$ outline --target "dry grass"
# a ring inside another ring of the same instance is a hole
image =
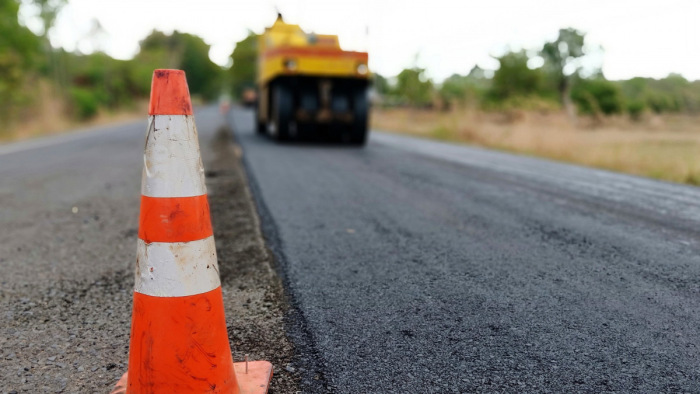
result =
[[[0,143],[24,140],[37,137],[58,134],[70,131],[78,127],[87,127],[127,121],[146,117],[147,109],[147,101],[138,102],[130,109],[123,109],[115,112],[101,111],[93,118],[87,121],[79,121],[70,117],[63,101],[56,97],[47,83],[43,82],[38,85],[37,93],[33,100],[34,104],[27,110],[10,127],[0,131]]]
[[[372,115],[372,127],[376,129],[456,142],[460,142],[547,158],[681,183],[700,184],[700,117],[680,115],[648,116],[637,123],[622,117],[601,120],[581,119],[575,124],[562,113],[543,113],[514,111],[506,113],[489,113],[467,109],[444,112],[400,108],[402,109],[375,109]]]

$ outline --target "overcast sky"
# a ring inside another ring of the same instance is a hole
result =
[[[544,41],[555,39],[559,28],[572,27],[582,30],[592,47],[603,47],[603,71],[608,79],[622,79],[638,76],[661,78],[672,72],[680,73],[690,80],[700,79],[700,1],[688,0],[576,0],[496,0],[474,1],[425,0],[407,1],[358,0],[344,1],[316,0],[196,0],[70,0],[59,16],[52,38],[53,44],[90,53],[96,45],[116,58],[128,59],[138,51],[138,42],[155,28],[167,32],[177,30],[200,35],[211,47],[210,58],[217,63],[225,66],[235,43],[245,37],[249,29],[259,33],[274,21],[276,7],[282,12],[287,22],[300,24],[305,30],[328,34],[338,34],[345,49],[370,51],[370,68],[386,76],[396,75],[403,68],[415,65],[427,68],[429,76],[439,81],[454,73],[467,73],[475,64],[492,70],[498,65],[491,56],[501,54],[507,47],[539,50]],[[102,38],[90,34],[95,18],[107,33]],[[31,10],[25,6],[22,11],[28,25],[36,30]]]

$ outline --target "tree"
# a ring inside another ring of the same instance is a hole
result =
[[[449,108],[454,102],[462,103],[466,100],[468,87],[465,75],[453,74],[445,79],[441,85],[438,92],[441,100],[445,109]]]
[[[60,10],[66,3],[66,0],[31,0],[30,2],[34,4],[39,10],[39,16],[42,22],[43,28],[41,36],[43,39],[48,40],[48,35],[54,24]]]
[[[35,66],[40,53],[40,41],[30,30],[19,24],[18,18],[19,6],[18,2],[14,0],[0,0],[0,125],[9,123],[12,109],[23,101],[28,99],[24,86],[29,75],[29,71]]]
[[[621,113],[623,109],[624,101],[620,87],[615,83],[602,78],[586,79],[578,78],[575,83],[571,92],[571,97],[582,113],[598,116],[602,113],[606,115]]]
[[[176,31],[169,35],[155,30],[140,43],[140,51],[137,55],[135,60],[142,65],[139,72],[141,79],[150,80],[150,74],[154,68],[178,68],[186,71],[190,92],[194,95],[198,95],[207,100],[215,99],[220,92],[221,79],[223,70],[209,59],[210,46],[204,42],[202,38],[186,33]]]
[[[28,0],[28,2],[38,8],[39,13],[39,17],[42,23],[42,31],[40,35],[43,42],[49,71],[52,75],[55,83],[59,86],[59,92],[65,81],[65,77],[61,63],[59,61],[59,57],[50,43],[49,34],[55,23],[57,17],[62,7],[66,4],[67,0]]]
[[[40,50],[40,44],[38,38],[27,28],[21,25],[18,20],[19,4],[16,0],[0,0],[0,56],[17,56],[17,62],[22,68],[34,67],[36,61]]]
[[[242,40],[237,42],[231,55],[232,63],[229,73],[232,86],[232,92],[234,97],[241,97],[244,90],[255,87],[256,69],[258,53],[257,40],[258,42],[258,35],[249,29],[247,36]]]
[[[383,96],[390,92],[390,85],[388,81],[385,77],[378,73],[372,73],[372,76],[371,76],[373,88],[378,95]]]
[[[490,86],[490,80],[486,76],[485,71],[476,64],[466,76],[454,74],[444,80],[440,88],[439,93],[441,98],[447,106],[456,102],[462,104],[470,100],[481,98]]]
[[[221,92],[221,78],[223,75],[223,69],[211,61],[209,57],[210,46],[204,42],[202,38],[194,35],[183,33],[178,34],[176,31],[173,36],[183,41],[183,48],[180,68],[187,72],[188,84],[192,93],[201,95],[205,100],[211,100],[216,98]]]
[[[651,110],[656,113],[671,112],[679,112],[681,111],[693,113],[700,111],[700,81],[690,82],[680,75],[671,73],[666,78],[658,79],[637,77],[624,81],[620,81],[620,85],[625,99],[632,103],[637,103]]]
[[[519,51],[517,52],[509,52],[500,57],[496,58],[499,63],[499,67],[494,74],[490,94],[492,98],[502,101],[511,98],[532,96],[540,93],[542,86],[543,77],[540,69],[533,69],[529,68],[528,63],[529,59],[525,51]]]
[[[570,96],[571,82],[572,75],[577,74],[579,70],[579,59],[585,55],[584,46],[585,34],[572,28],[566,29],[560,29],[558,37],[555,41],[545,43],[540,53],[545,62],[544,67],[549,76],[554,83],[559,94],[561,101],[567,112],[571,117],[575,116]]]
[[[398,74],[396,86],[394,90],[399,99],[411,105],[418,106],[427,106],[431,104],[432,98],[433,85],[431,80],[425,77],[425,69],[414,67],[413,68],[405,69]]]

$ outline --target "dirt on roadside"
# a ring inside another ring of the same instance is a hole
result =
[[[260,230],[260,226],[241,160],[240,149],[233,140],[231,130],[222,125],[212,143],[213,158],[205,163],[209,200],[216,244],[230,341],[235,361],[241,361],[247,353],[250,360],[267,360],[273,363],[274,371],[269,393],[294,393],[299,391],[299,372],[291,365],[295,350],[293,345],[286,335],[284,319],[286,304],[281,280],[274,271],[272,254],[266,247]]]

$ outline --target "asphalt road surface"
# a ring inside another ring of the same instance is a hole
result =
[[[379,393],[442,392],[700,392],[700,189],[484,150],[373,132],[365,149],[319,144],[278,144],[254,134],[252,113],[236,108],[231,117],[262,219],[263,232],[276,257],[294,311],[289,333],[297,343],[305,392]]]
[[[233,159],[235,149],[223,148],[222,119],[214,107],[196,113],[209,191],[231,341],[236,358],[246,353],[275,362],[277,393],[295,392],[298,380],[304,393],[507,392],[700,392],[700,230],[700,189],[472,148],[375,133],[365,148],[317,144],[278,144],[254,134],[251,112],[235,108],[228,119],[242,150],[263,233],[274,256],[290,308],[285,308],[256,229],[256,222]],[[0,146],[0,392],[106,392],[126,368],[145,120],[84,133]]]
[[[86,132],[0,146],[0,377],[0,393],[105,392],[113,383],[116,376],[125,369],[133,280],[128,274],[133,266],[140,192],[139,182],[146,117],[142,121],[96,129]]]
[[[0,393],[107,393],[126,370],[129,339],[144,140],[147,122],[145,115],[142,120],[115,126],[100,127],[90,131],[0,146]],[[207,180],[229,335],[235,360],[240,361],[247,352],[251,359],[271,360],[276,370],[273,385],[276,394],[296,391],[296,379],[286,367],[293,354],[293,347],[285,337],[280,285],[273,272],[258,230],[258,224],[241,169],[230,142],[230,133],[221,127],[226,122],[215,107],[196,111],[196,119]]]

